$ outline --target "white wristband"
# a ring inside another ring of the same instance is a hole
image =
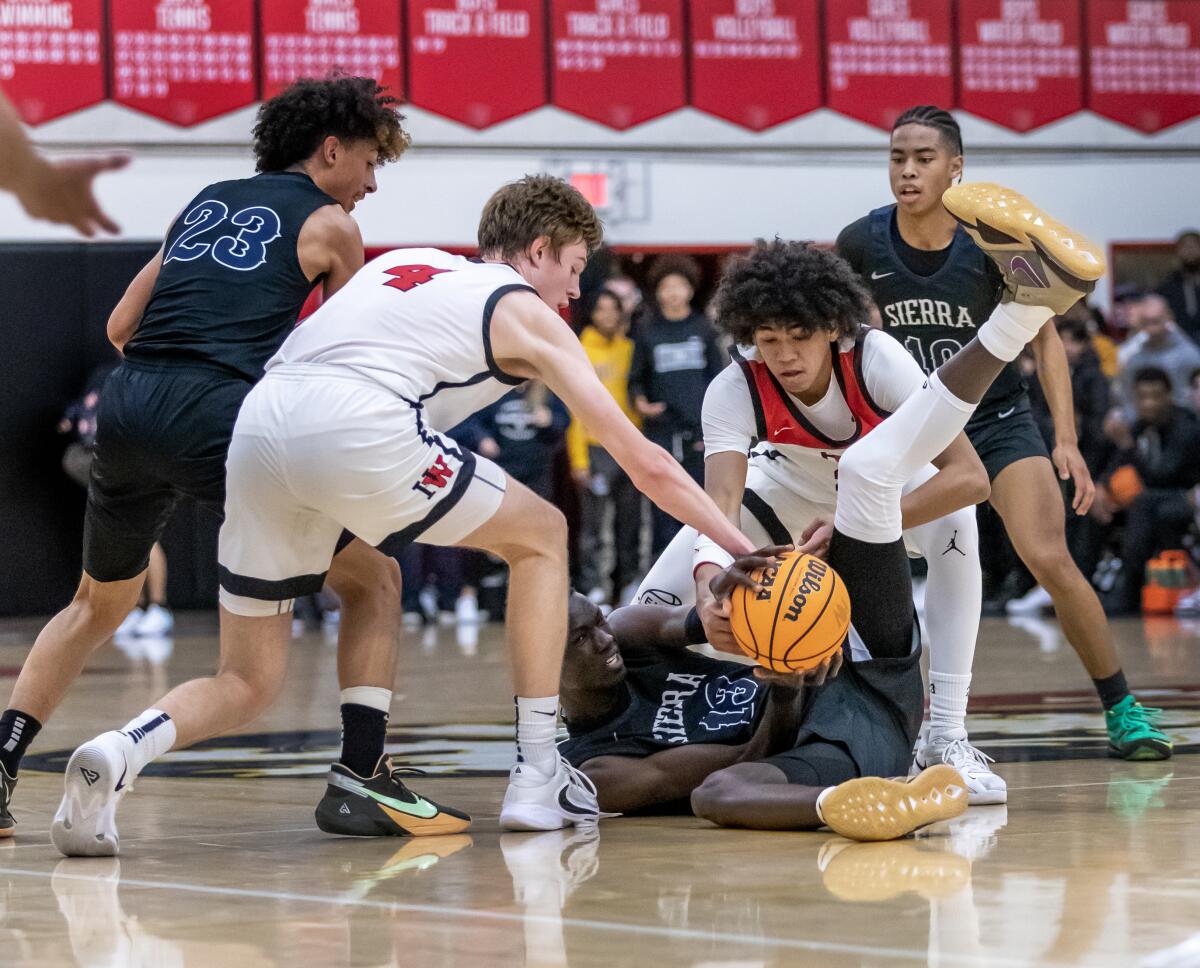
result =
[[[734,556],[730,554],[722,548],[714,541],[706,535],[700,534],[697,538],[693,552],[693,575],[702,565],[709,564],[715,565],[722,569],[729,567],[735,560]]]

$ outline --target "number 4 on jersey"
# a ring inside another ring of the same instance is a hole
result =
[[[436,275],[453,270],[432,267],[428,265],[408,265],[399,266],[384,270],[385,274],[396,277],[385,282],[385,285],[399,290],[403,292],[407,292],[420,285],[427,283]]]

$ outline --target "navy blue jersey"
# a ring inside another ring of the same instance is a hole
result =
[[[570,738],[562,743],[559,751],[576,767],[597,755],[641,757],[678,745],[701,743],[736,745],[749,742],[762,714],[770,686],[753,677],[751,665],[716,659],[687,650],[670,653],[625,654],[629,703],[616,717],[602,723],[579,723],[566,720]]]
[[[197,195],[171,227],[164,244],[163,264],[139,327],[124,349],[128,359],[150,364],[186,363],[219,366],[251,381],[258,381],[268,360],[295,326],[300,311],[315,282],[305,278],[296,252],[300,230],[315,210],[336,202],[301,172],[276,172],[210,185]]]
[[[838,239],[838,250],[861,277],[880,311],[883,329],[901,342],[926,373],[932,372],[971,340],[999,303],[1003,292],[1003,277],[993,261],[958,226],[950,246],[934,253],[909,247],[898,234],[894,204],[877,209],[843,230]],[[993,383],[972,418],[972,423],[1029,408],[1026,385],[1015,364],[1009,364]]]

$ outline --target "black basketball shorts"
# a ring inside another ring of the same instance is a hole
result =
[[[83,566],[89,577],[104,582],[133,579],[147,567],[151,546],[158,540],[180,496],[188,495],[220,517],[224,509],[226,456],[238,411],[252,384],[219,369],[173,365],[156,367],[126,361],[111,374],[102,390],[97,419],[98,425],[84,527]]]
[[[1012,410],[1002,411],[982,419],[972,419],[964,430],[986,468],[990,481],[994,481],[1001,471],[1015,462],[1031,457],[1041,457],[1049,459],[1049,453],[1042,435],[1026,402],[1018,405]]]

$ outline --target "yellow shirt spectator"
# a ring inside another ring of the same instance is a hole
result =
[[[594,325],[587,325],[580,335],[580,341],[599,378],[635,426],[641,426],[641,420],[629,401],[628,380],[633,351],[633,342],[619,325],[611,336],[606,336]],[[572,471],[577,473],[589,471],[588,447],[598,443],[578,419],[573,418],[567,432],[567,447]]]

